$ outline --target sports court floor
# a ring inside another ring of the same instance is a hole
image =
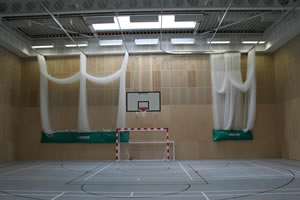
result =
[[[267,200],[271,199],[280,200],[300,200],[300,162],[282,159],[262,159],[260,160],[214,160],[192,161],[171,161],[170,163],[162,161],[126,161],[118,163],[113,162],[83,161],[17,161],[5,162],[0,164],[0,200],[13,199],[60,200],[72,199],[79,200],[85,199],[89,200],[100,199],[166,199],[228,200],[233,199],[250,200]]]

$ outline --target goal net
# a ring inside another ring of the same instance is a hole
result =
[[[156,160],[169,161],[170,159],[174,159],[174,142],[169,140],[169,134],[167,128],[124,128],[122,129],[117,129],[116,134],[116,161],[125,160],[129,161],[132,160]],[[129,131],[129,142],[120,142],[119,137],[120,133],[124,131]]]

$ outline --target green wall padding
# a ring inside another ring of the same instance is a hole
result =
[[[215,141],[232,140],[253,140],[252,131],[248,130],[250,131],[245,132],[242,130],[215,130],[214,128],[213,133],[213,140]]]
[[[42,143],[116,143],[116,132],[56,132],[52,134],[54,135],[48,136],[43,132],[42,131],[41,142]],[[120,142],[128,143],[129,141],[129,131],[125,131],[120,133]]]

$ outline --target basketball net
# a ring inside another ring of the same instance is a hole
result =
[[[148,110],[148,107],[139,107],[139,112],[136,113],[137,117],[140,115],[142,118],[143,120],[145,118],[147,110]]]

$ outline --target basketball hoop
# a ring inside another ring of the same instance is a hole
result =
[[[149,108],[145,106],[141,106],[140,108],[139,106],[139,111],[142,118],[144,119],[146,115],[146,113],[148,109]]]

